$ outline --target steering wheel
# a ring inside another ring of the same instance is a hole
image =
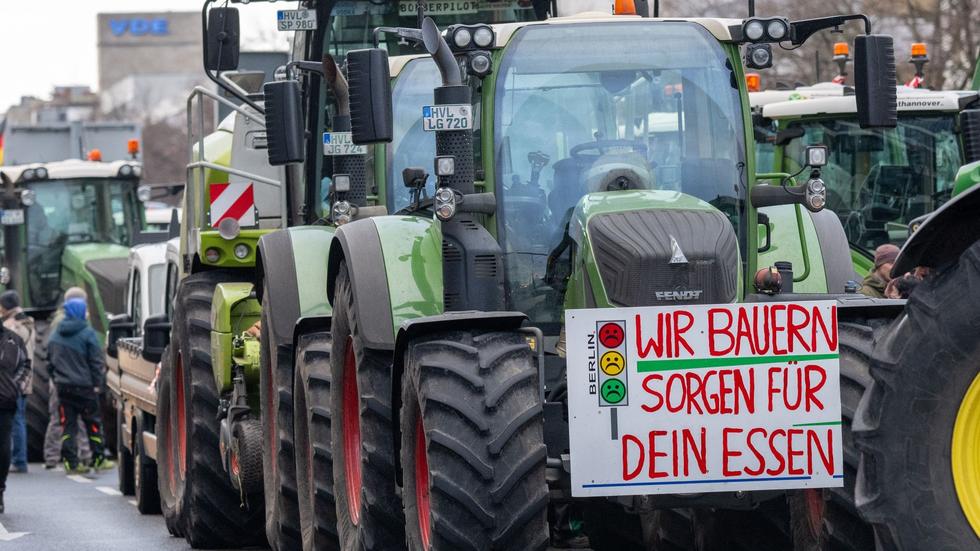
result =
[[[599,156],[605,154],[607,149],[615,148],[628,147],[635,151],[645,153],[648,147],[642,141],[636,140],[614,139],[608,140],[598,140],[584,143],[574,146],[570,151],[570,157],[580,158],[585,156],[585,151],[595,151],[597,152],[589,156]]]
[[[844,227],[850,241],[857,242],[860,240],[867,230],[864,215],[860,210],[853,210],[848,213],[844,222]]]

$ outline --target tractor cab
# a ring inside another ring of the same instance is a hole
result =
[[[149,198],[148,189],[138,187],[143,165],[138,161],[124,160],[110,162],[68,160],[64,161],[4,167],[4,266],[9,271],[11,280],[8,284],[21,290],[26,305],[33,309],[49,310],[58,305],[64,287],[90,281],[100,290],[105,308],[111,312],[121,312],[122,303],[116,305],[121,274],[118,267],[125,264],[125,252],[143,226],[142,200]]]

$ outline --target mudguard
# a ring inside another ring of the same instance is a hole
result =
[[[384,216],[359,220],[340,227],[330,247],[327,282],[328,296],[333,300],[336,279],[341,260],[346,260],[355,298],[355,311],[361,323],[361,337],[367,347],[380,350],[395,350],[396,330],[406,320],[441,314],[443,310],[442,254],[442,233],[439,223],[431,219],[405,216]]]
[[[246,282],[223,282],[216,285],[213,297],[211,315],[211,341],[210,345],[212,368],[214,373],[216,388],[220,393],[230,391],[232,387],[232,368],[235,363],[233,340],[261,318],[261,304],[252,296],[253,284]],[[246,364],[245,376],[247,385],[257,385],[259,381],[258,362]]]
[[[257,297],[260,303],[267,292],[271,309],[266,314],[271,327],[263,327],[263,332],[271,336],[275,347],[293,342],[294,329],[300,318],[312,316],[329,316],[332,310],[327,298],[326,273],[324,269],[328,262],[329,251],[335,228],[328,226],[301,226],[273,232],[262,236],[259,241],[256,263],[257,269]]]
[[[980,208],[980,187],[972,187],[950,200],[932,214],[912,235],[901,250],[892,271],[894,277],[908,272],[919,266],[939,269],[956,261],[965,250],[980,238],[980,218],[976,214]]]

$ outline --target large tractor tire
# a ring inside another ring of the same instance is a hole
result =
[[[366,348],[360,338],[360,323],[354,307],[355,300],[346,263],[341,263],[336,281],[332,325],[330,409],[332,414],[331,441],[337,443],[333,466],[339,537],[342,549],[356,549],[362,551],[394,551],[405,547],[404,522],[401,499],[396,491],[395,462],[393,444],[391,390],[391,353]]]
[[[980,415],[980,241],[963,252],[957,263],[916,287],[902,313],[875,348],[871,368],[873,383],[860,408],[855,424],[855,437],[862,456],[858,475],[857,500],[861,512],[874,526],[879,548],[887,551],[918,549],[980,549]]]
[[[121,493],[126,496],[134,495],[135,490],[134,487],[135,482],[134,475],[134,462],[133,453],[122,444],[125,442],[123,428],[124,416],[121,405],[117,410],[116,423],[117,442],[120,444],[117,458],[118,466],[118,488]]]
[[[262,322],[260,386],[261,422],[264,435],[262,439],[262,459],[266,512],[265,523],[266,534],[271,548],[275,551],[292,551],[301,548],[300,516],[297,500],[297,487],[294,452],[293,421],[293,366],[289,364],[281,365],[271,342],[272,325],[269,317],[270,305],[267,292],[262,300]]]
[[[143,421],[138,419],[133,428],[134,432],[133,463],[133,485],[136,504],[138,511],[143,515],[157,514],[161,513],[161,501],[158,487],[156,462],[148,455],[143,443]]]
[[[32,393],[27,397],[25,409],[25,418],[27,429],[28,458],[29,462],[44,462],[44,442],[50,416],[49,411],[50,389],[49,384],[47,344],[51,323],[37,319],[35,323],[36,332],[34,357],[32,361],[33,378],[32,383]]]
[[[333,475],[333,449],[331,445],[330,376],[331,367],[330,356],[332,344],[329,332],[316,332],[299,336],[296,352],[296,371],[294,398],[295,456],[303,551],[340,551],[337,529],[337,516]]]
[[[875,342],[886,330],[892,318],[874,318],[870,319],[841,322],[838,327],[843,450],[844,454],[844,486],[840,488],[798,490],[789,493],[790,524],[795,549],[801,551],[862,551],[875,548],[873,528],[861,518],[855,503],[855,490],[860,454],[855,445],[852,428],[857,410],[863,395],[871,384],[870,364]]]
[[[176,351],[168,347],[163,351],[160,374],[158,381],[156,431],[158,452],[157,461],[157,479],[161,510],[169,533],[176,537],[184,537],[183,520],[178,511],[176,494],[179,478],[183,476],[180,460],[183,445],[179,440],[177,430],[177,410],[173,388],[173,381],[177,378],[173,372],[176,365]]]
[[[175,301],[174,328],[172,335],[177,337],[173,345],[177,350],[174,379],[176,415],[171,416],[178,442],[178,461],[184,476],[177,478],[176,490],[178,513],[182,518],[185,537],[192,548],[223,548],[265,544],[264,523],[264,509],[261,495],[243,496],[236,491],[223,467],[219,447],[219,396],[216,390],[210,355],[210,317],[213,292],[218,283],[234,279],[235,274],[219,271],[206,271],[187,276],[180,284]]]
[[[547,452],[543,439],[543,414],[537,369],[525,336],[515,332],[491,332],[451,331],[421,338],[408,344],[401,397],[401,459],[408,550],[413,551],[543,551],[550,543],[547,516],[549,492],[545,476]]]

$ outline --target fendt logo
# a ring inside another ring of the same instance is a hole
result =
[[[656,291],[655,294],[657,300],[666,301],[698,300],[704,291],[700,290],[689,290],[687,291]]]
[[[132,17],[134,18],[112,19],[109,20],[109,26],[113,35],[118,37],[127,34],[134,36],[164,36],[169,34],[169,21],[165,18],[148,18]]]

